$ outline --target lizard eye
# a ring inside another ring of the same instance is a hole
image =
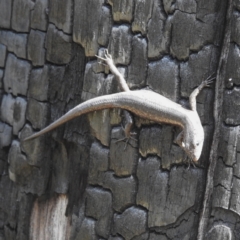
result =
[[[199,143],[196,143],[196,146],[199,146]]]

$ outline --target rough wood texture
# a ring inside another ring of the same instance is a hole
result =
[[[132,40],[132,57],[131,62],[128,68],[128,84],[130,88],[139,88],[145,85],[145,81],[147,72],[147,44],[145,38],[141,40],[141,36],[135,36]]]
[[[130,27],[127,25],[121,25],[118,27],[113,27],[112,30],[108,48],[110,53],[111,53],[115,63],[117,64],[128,65],[130,62],[132,50],[132,36],[130,31]]]
[[[30,0],[15,0],[13,1],[12,10],[12,14],[11,25],[12,29],[13,29],[18,32],[29,32],[30,24],[30,14],[34,4],[35,3]]]
[[[11,20],[11,14],[12,0],[4,0],[0,2],[0,26],[3,28],[10,28]]]
[[[96,188],[90,188],[86,190],[87,194],[86,201],[86,216],[91,217],[97,220],[96,223],[96,232],[98,236],[100,236],[107,239],[110,233],[110,226],[113,213],[112,208],[111,210],[112,202],[112,197],[110,193],[108,191]]]
[[[46,59],[51,62],[57,64],[66,64],[70,62],[71,58],[71,37],[58,30],[55,25],[51,24],[49,24],[48,30],[47,32],[45,46],[47,50],[47,52]]]
[[[32,10],[31,11],[31,27],[32,29],[36,29],[44,31],[48,30],[47,29],[47,23],[48,25],[47,19],[48,11],[49,13],[48,6],[48,0],[36,0]]]
[[[4,67],[5,65],[6,53],[6,49],[7,49],[5,45],[0,44],[0,57],[1,55],[0,62],[0,67]]]
[[[216,86],[214,110],[215,130],[214,128],[213,140],[209,158],[210,162],[208,170],[206,185],[205,193],[203,203],[203,208],[201,214],[199,223],[198,236],[198,240],[201,240],[205,238],[207,229],[209,227],[208,223],[210,215],[211,203],[214,207],[214,202],[210,202],[210,199],[212,199],[214,184],[214,174],[217,162],[219,159],[218,152],[220,139],[220,135],[222,128],[222,119],[223,121],[222,112],[223,108],[222,107],[224,100],[223,96],[224,84],[224,80],[226,76],[226,72],[228,71],[226,61],[228,57],[230,45],[231,33],[231,28],[233,9],[233,1],[229,0],[227,4],[226,18],[225,22],[224,37],[223,39],[221,53],[217,70],[216,82]],[[217,235],[220,237],[219,232]]]
[[[25,240],[30,239],[77,240],[151,240],[240,239],[240,109],[240,0],[128,0],[0,0],[0,175],[0,239],[10,239]],[[107,47],[119,70],[124,76],[131,89],[147,88],[187,107],[188,98],[193,89],[212,74],[217,75],[216,83],[210,88],[204,89],[198,97],[197,108],[205,131],[205,141],[202,155],[196,167],[189,165],[184,152],[174,141],[179,132],[178,128],[168,125],[160,125],[134,117],[134,134],[124,151],[125,142],[116,140],[124,138],[122,127],[126,122],[119,109],[96,112],[74,120],[46,135],[28,142],[21,140],[49,124],[82,101],[119,91],[116,80],[107,67],[99,63],[95,55],[102,56]]]
[[[131,22],[133,17],[134,4],[134,0],[108,0],[108,2],[112,7],[112,12],[114,21],[118,22],[119,21],[126,21]]]
[[[62,1],[52,0],[53,1],[49,1],[49,22],[53,23],[56,27],[66,33],[69,33],[69,35],[72,31],[72,24],[71,20],[73,7],[73,0],[66,1]]]
[[[4,82],[4,88],[5,92],[11,93],[15,96],[19,95],[18,94],[26,96],[28,87],[29,76],[31,68],[31,67],[30,63],[24,60],[22,60],[18,59],[15,55],[9,53],[7,58],[6,65],[3,82]]]
[[[11,52],[13,52],[17,57],[21,58],[26,59],[27,49],[27,39],[28,35],[26,34],[18,34],[11,31],[1,31],[0,34],[0,43],[6,46],[8,51]]]
[[[45,61],[45,52],[44,45],[45,37],[45,33],[44,33],[40,31],[31,30],[28,40],[28,59],[32,61],[32,65],[35,66],[43,66]]]
[[[109,16],[106,16],[106,13],[102,9],[104,0],[94,1],[96,0],[75,0],[74,10],[73,33],[73,41],[80,44],[84,47],[86,56],[95,56],[97,53],[99,47],[98,40],[101,36],[103,27],[98,28],[104,23],[105,28],[110,30],[111,21],[109,21]],[[104,35],[110,35],[107,31]],[[102,19],[102,15],[106,17]]]

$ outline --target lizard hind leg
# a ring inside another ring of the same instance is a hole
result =
[[[133,124],[133,118],[132,116],[128,111],[124,110],[123,112],[125,121],[124,120],[124,128],[122,124],[122,128],[124,132],[125,137],[120,139],[115,142],[118,142],[125,141],[124,151],[125,149],[126,151],[126,148],[130,140],[138,141],[136,140],[138,139],[136,139],[132,136],[137,134],[133,132],[131,132],[131,131]]]

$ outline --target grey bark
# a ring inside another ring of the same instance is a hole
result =
[[[240,239],[240,127],[240,39],[240,0],[234,0],[130,0],[67,0],[63,1],[51,0],[1,0],[0,5],[0,196],[0,239],[72,239],[145,240]],[[20,141],[26,136],[43,128],[81,102],[97,96],[119,92],[116,80],[107,67],[97,64],[96,54],[101,56],[107,47],[119,70],[124,76],[131,90],[147,88],[187,107],[189,95],[206,77],[216,74],[216,85],[202,91],[197,100],[197,108],[205,133],[205,141],[202,155],[195,169],[187,163],[185,154],[174,141],[179,131],[175,126],[157,124],[138,118],[134,118],[134,130],[137,141],[131,140],[124,151],[125,143],[115,141],[124,137],[122,114],[119,109],[96,112],[70,122],[51,133],[29,142]]]

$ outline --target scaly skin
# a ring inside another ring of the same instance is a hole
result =
[[[68,112],[60,118],[42,130],[25,139],[25,141],[38,137],[77,117],[94,111],[113,108],[118,108],[129,111],[138,116],[158,123],[164,123],[178,126],[183,129],[181,133],[177,137],[176,141],[185,151],[190,158],[195,162],[199,159],[201,154],[204,140],[204,133],[202,125],[196,109],[189,110],[157,93],[150,91],[144,90],[130,91],[126,85],[125,79],[121,75],[113,63],[111,56],[106,51],[105,58],[99,58],[105,61],[109,65],[110,69],[115,76],[117,75],[120,79],[119,81],[120,87],[123,92],[104,96],[97,97],[80,104]],[[196,97],[201,89],[211,83],[211,80],[205,80],[191,95],[191,105],[196,105]]]
[[[192,160],[197,161],[200,156],[204,137],[203,130],[200,120],[197,114],[193,111],[185,109],[180,105],[156,93],[145,90],[135,91],[124,92],[98,97],[92,99],[80,104],[68,112],[60,118],[39,132],[25,139],[26,140],[30,140],[50,131],[74,118],[94,111],[112,108],[121,108],[129,111],[140,117],[159,123],[165,123],[180,126],[183,130],[183,142],[182,146],[184,149],[192,159]],[[190,149],[192,148],[191,144],[194,144],[199,142],[201,149]]]

